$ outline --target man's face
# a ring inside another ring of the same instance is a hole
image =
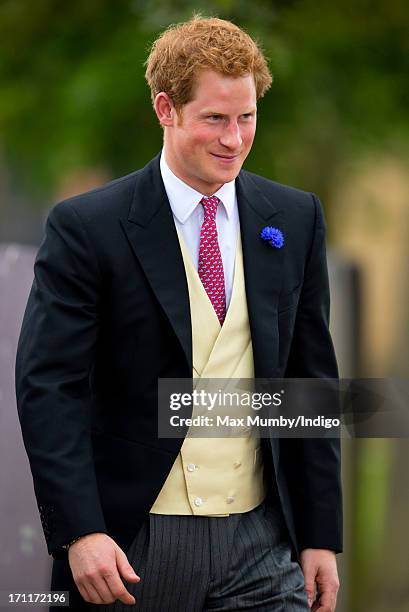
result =
[[[172,112],[173,124],[165,128],[165,141],[166,159],[171,169],[179,178],[204,195],[213,195],[224,183],[235,180],[251,148],[254,139],[256,127],[256,91],[252,75],[235,78],[223,76],[213,71],[207,70],[200,73],[196,82],[193,100],[183,106],[181,118],[177,116],[173,107]]]

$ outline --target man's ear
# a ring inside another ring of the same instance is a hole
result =
[[[171,98],[165,92],[161,92],[156,95],[154,102],[154,109],[160,123],[164,127],[169,127],[173,126],[176,120],[176,111]]]

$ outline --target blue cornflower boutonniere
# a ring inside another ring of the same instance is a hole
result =
[[[265,226],[260,233],[261,238],[269,243],[271,247],[278,248],[282,248],[284,244],[284,236],[280,229],[269,226]]]

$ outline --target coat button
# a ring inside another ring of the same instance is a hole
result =
[[[237,461],[233,463],[234,467],[234,468],[238,468],[243,464],[239,461]]]
[[[199,507],[203,504],[203,499],[199,497],[197,497],[196,499],[195,497],[194,504]]]
[[[187,470],[190,472],[194,472],[197,466],[193,463],[189,463],[187,466]]]
[[[226,498],[226,503],[230,504],[233,503],[235,498],[232,496]]]

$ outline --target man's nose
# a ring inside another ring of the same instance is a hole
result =
[[[240,127],[237,122],[230,122],[225,127],[221,136],[220,139],[221,144],[232,149],[236,149],[242,145],[242,139],[240,129]]]

